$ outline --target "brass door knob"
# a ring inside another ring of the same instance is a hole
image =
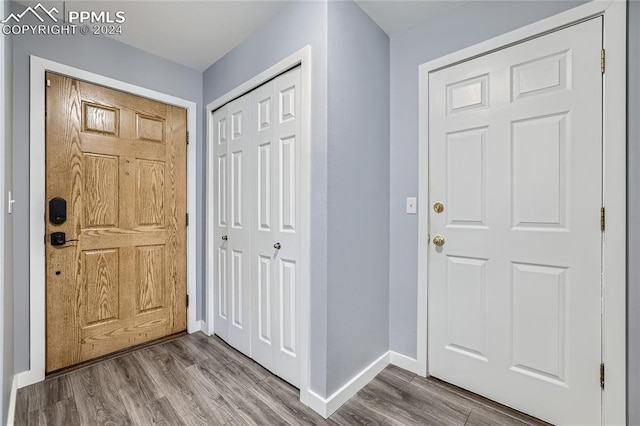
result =
[[[444,245],[445,241],[445,240],[444,236],[440,235],[437,235],[433,237],[433,242],[436,246],[440,247]]]
[[[226,235],[224,235],[221,237],[223,241],[227,241],[228,240],[228,236]]]
[[[436,213],[440,213],[444,211],[444,205],[443,203],[438,201],[433,204],[433,208]]]
[[[279,242],[274,244],[274,249],[278,249],[278,251],[281,247],[281,245]]]

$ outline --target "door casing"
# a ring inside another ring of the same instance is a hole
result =
[[[187,311],[187,329],[190,334],[200,330],[201,324],[196,319],[196,308],[198,304],[196,289],[196,226],[197,220],[196,197],[196,139],[197,135],[196,116],[196,103],[89,72],[32,55],[30,59],[30,189],[29,193],[30,207],[30,253],[29,257],[30,265],[30,330],[29,334],[30,348],[30,369],[17,375],[19,389],[45,379],[46,332],[45,315],[45,278],[46,274],[45,253],[45,158],[45,72],[50,71],[77,79],[119,90],[187,109],[187,128],[192,142],[187,147],[187,211],[190,216],[190,225],[187,231],[187,292],[190,297],[190,302]]]
[[[606,229],[603,239],[603,266],[604,276],[603,307],[606,319],[603,324],[603,358],[606,374],[606,385],[603,394],[603,413],[602,424],[625,424],[626,418],[626,171],[626,3],[617,1],[601,1],[597,0],[586,4],[481,43],[423,64],[419,68],[419,181],[419,243],[418,258],[423,260],[418,262],[417,319],[417,355],[412,371],[425,377],[428,373],[427,344],[428,273],[429,193],[428,146],[429,142],[428,121],[429,90],[428,83],[429,73],[469,60],[541,35],[561,29],[596,16],[603,16],[604,22],[603,42],[606,53],[606,69],[603,82],[603,204],[606,208]]]
[[[214,130],[213,111],[279,75],[299,65],[300,69],[301,129],[300,152],[300,253],[299,258],[300,276],[298,300],[298,319],[300,342],[299,353],[300,383],[300,401],[308,406],[311,402],[309,364],[310,294],[310,182],[310,139],[311,83],[310,76],[311,46],[306,46],[220,97],[207,105],[207,146],[213,146]],[[207,230],[206,267],[207,303],[207,322],[203,329],[208,335],[214,335],[214,308],[216,301],[214,290],[214,274],[217,272],[213,270],[215,249],[214,230],[215,209],[213,197],[209,196],[207,202],[206,224]],[[209,149],[207,155],[207,188],[211,188],[217,176],[217,164],[214,150]]]

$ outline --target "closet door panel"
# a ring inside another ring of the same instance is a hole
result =
[[[247,94],[227,105],[229,127],[228,154],[228,208],[227,245],[229,250],[228,259],[228,282],[227,303],[229,308],[228,343],[246,355],[250,357],[251,337],[251,266],[250,262],[251,252],[251,214],[250,205],[252,181],[251,132],[248,125],[251,121],[250,106],[251,95]]]
[[[215,297],[214,310],[214,332],[224,340],[228,340],[229,318],[230,307],[228,303],[229,285],[229,248],[226,240],[228,231],[228,175],[229,159],[228,153],[229,131],[228,108],[224,106],[213,113],[213,144],[211,148],[215,153],[217,175],[215,184],[213,188],[214,211],[215,217],[213,222],[214,230],[214,292]]]
[[[277,165],[276,160],[278,146],[274,136],[274,125],[276,101],[273,92],[273,82],[269,82],[251,93],[251,109],[253,116],[251,127],[251,150],[256,160],[254,168],[255,172],[252,190],[252,248],[251,265],[253,276],[251,293],[252,297],[252,329],[251,346],[252,358],[269,370],[277,374],[276,367],[276,355],[279,338],[278,323],[276,319],[278,294],[276,285],[274,257],[277,252],[274,239],[278,224],[275,198],[276,190]]]
[[[276,228],[272,234],[273,242],[278,248],[274,254],[274,276],[276,299],[274,303],[274,321],[278,329],[278,339],[276,348],[276,374],[296,386],[299,384],[299,327],[298,323],[299,291],[298,287],[300,271],[298,266],[300,247],[298,226],[300,211],[300,151],[299,147],[300,135],[300,70],[295,69],[275,79],[273,83],[273,96],[277,103],[275,108],[276,114],[273,130],[276,149],[272,178],[274,182],[274,195],[271,200],[275,207]]]

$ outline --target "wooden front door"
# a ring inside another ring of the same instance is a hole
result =
[[[46,113],[46,249],[47,271],[46,307],[47,373],[186,329],[186,110],[147,99],[47,72]],[[66,201],[66,221],[58,209],[64,204],[59,199]],[[63,238],[57,233],[64,233],[65,244],[54,245]]]

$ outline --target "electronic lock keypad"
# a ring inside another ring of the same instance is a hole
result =
[[[67,215],[67,206],[66,200],[60,197],[54,197],[49,202],[49,218],[51,223],[57,225],[62,224],[66,221]]]

